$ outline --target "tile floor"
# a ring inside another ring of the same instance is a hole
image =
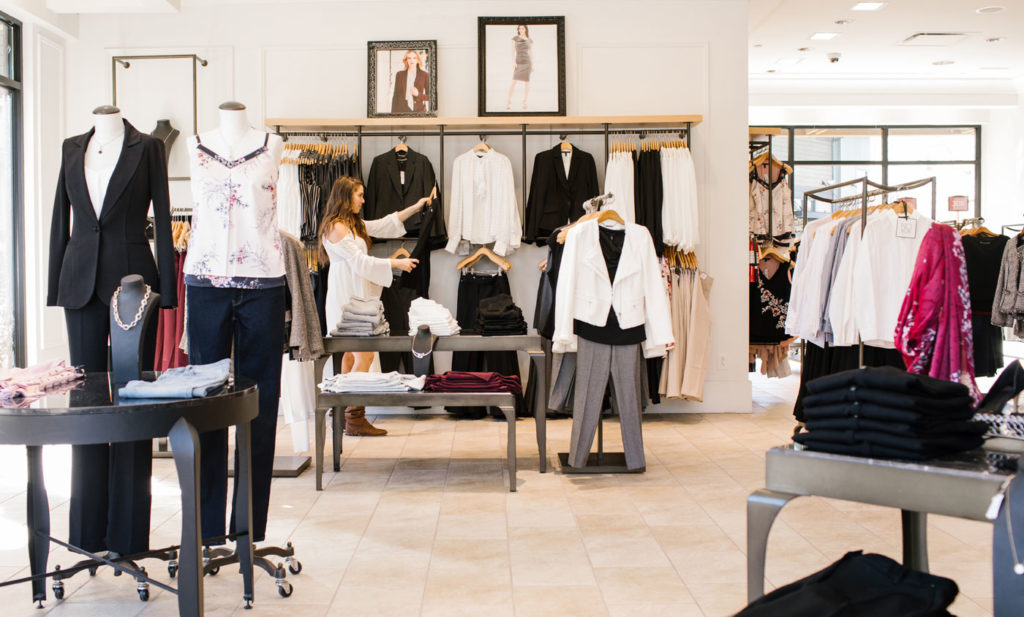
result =
[[[258,570],[254,611],[242,610],[240,578],[228,568],[206,580],[207,615],[324,616],[652,617],[729,616],[745,605],[745,497],[763,483],[763,450],[788,441],[793,424],[790,413],[797,382],[796,376],[783,380],[756,379],[753,414],[647,416],[644,429],[648,468],[644,475],[588,476],[538,473],[533,421],[519,421],[519,491],[508,494],[503,473],[504,424],[488,420],[455,422],[445,417],[387,417],[379,422],[391,432],[386,438],[346,438],[342,472],[326,474],[324,492],[314,492],[312,473],[274,481],[269,539],[294,542],[304,570],[292,578],[294,593],[288,600],[278,596],[271,578]],[[854,548],[898,557],[900,550],[898,511],[816,498],[798,499],[784,509],[771,534],[766,575],[771,588],[815,572]],[[27,585],[0,588],[3,616],[150,617],[177,615],[174,596],[154,587],[149,603],[139,602],[133,583],[104,569],[93,579],[81,574],[68,581],[65,601],[48,600],[44,611],[34,609]],[[955,579],[962,591],[951,612],[962,617],[991,615],[990,525],[932,516],[929,533],[932,571]],[[26,576],[23,448],[2,447],[0,461],[0,579]],[[173,544],[179,529],[178,497],[172,461],[155,460],[153,524],[153,545]],[[56,536],[66,538],[68,448],[52,447],[45,454]],[[567,447],[569,420],[549,421],[549,458]],[[76,561],[62,549],[53,550],[50,565]],[[163,563],[149,562],[148,569],[160,580],[169,580]],[[291,450],[286,427],[278,440],[282,451]],[[614,426],[607,433],[610,450],[619,439]]]

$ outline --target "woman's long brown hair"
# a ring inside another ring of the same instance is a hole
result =
[[[334,183],[327,201],[324,216],[319,228],[319,260],[321,265],[329,263],[329,258],[324,246],[324,241],[334,223],[340,223],[349,229],[351,233],[363,239],[368,250],[372,244],[361,216],[353,210],[353,199],[356,189],[364,185],[361,181],[351,177],[344,176],[338,178]]]

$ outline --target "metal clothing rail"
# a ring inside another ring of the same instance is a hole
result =
[[[375,128],[365,128],[361,125],[356,125],[354,130],[284,130],[282,124],[272,124],[274,131],[286,141],[292,136],[318,137],[325,141],[331,137],[355,137],[358,152],[364,152],[362,141],[364,137],[391,137],[406,138],[410,136],[439,138],[439,168],[441,172],[437,176],[438,188],[444,195],[445,137],[477,136],[482,140],[489,136],[520,136],[522,140],[521,153],[522,187],[522,200],[526,200],[528,192],[527,172],[528,168],[528,154],[527,138],[533,136],[558,136],[562,141],[571,135],[599,135],[604,137],[604,161],[606,165],[610,152],[610,135],[636,134],[641,140],[652,134],[678,134],[692,151],[693,136],[692,131],[693,121],[686,121],[676,125],[612,128],[615,122],[601,122],[592,127],[557,127],[531,128],[529,122],[503,125],[495,124],[462,128],[450,128],[444,123],[425,125],[423,129],[415,128]]]

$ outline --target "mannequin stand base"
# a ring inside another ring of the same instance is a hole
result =
[[[297,575],[302,571],[302,564],[294,558],[295,550],[289,541],[284,548],[274,546],[261,548],[253,547],[253,566],[261,568],[273,577],[279,595],[286,598],[292,596],[293,588],[290,582],[286,580],[287,572]],[[204,547],[203,552],[203,575],[216,575],[222,566],[239,563],[238,555],[234,550],[224,547]],[[284,563],[279,562],[275,565],[271,560],[267,559],[268,556],[285,557]],[[246,599],[251,602],[251,597]],[[246,608],[250,608],[247,602]]]
[[[273,466],[272,477],[288,477],[292,478],[297,477],[310,466],[311,460],[311,456],[275,456]],[[229,466],[228,477],[234,477],[234,468]]]
[[[573,467],[568,464],[569,453],[562,452],[558,454],[562,473],[569,474],[635,474],[645,472],[645,467],[630,469],[626,468],[625,454],[618,452],[590,453],[585,467]]]

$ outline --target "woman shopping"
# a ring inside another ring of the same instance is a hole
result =
[[[409,207],[376,220],[363,221],[360,214],[364,201],[364,188],[361,181],[350,177],[340,177],[333,183],[319,231],[321,264],[330,263],[326,305],[326,319],[329,327],[334,327],[342,318],[342,309],[352,298],[379,299],[382,286],[391,286],[393,267],[408,273],[418,265],[418,259],[390,259],[373,257],[368,254],[371,243],[370,237],[395,238],[402,237],[406,232],[403,222],[429,202],[429,197],[424,197]],[[365,407],[346,407],[345,414],[345,434],[355,436],[377,436],[386,434],[386,430],[376,428],[365,419]],[[374,352],[348,352],[343,355],[342,372],[369,372],[374,359]]]

